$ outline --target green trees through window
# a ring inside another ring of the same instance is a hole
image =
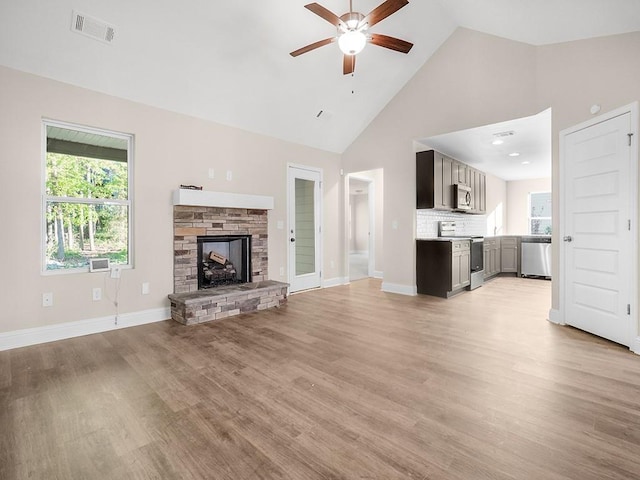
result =
[[[112,263],[130,264],[130,163],[130,137],[106,132],[97,133],[87,130],[73,129],[69,126],[46,124],[47,140],[47,150],[45,154],[45,169],[46,173],[44,217],[45,231],[45,270],[86,268],[90,257],[108,257]]]

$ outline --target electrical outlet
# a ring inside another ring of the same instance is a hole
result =
[[[150,293],[150,286],[149,282],[143,282],[141,286],[141,293],[144,295],[146,295]]]
[[[333,270],[335,268],[335,264],[334,260],[331,260],[330,262],[330,266]]]
[[[285,270],[283,266],[281,266],[280,269],[280,275],[281,277],[285,275]]]
[[[93,291],[92,295],[93,301],[100,301],[102,297],[102,295],[101,288],[97,287],[92,289],[94,290]]]
[[[45,307],[49,307],[53,306],[53,294],[52,292],[42,293],[42,306]]]
[[[110,277],[116,279],[120,278],[122,269],[121,266],[119,266],[115,265],[111,267],[111,272]]]
[[[214,168],[209,168],[208,171],[208,176],[210,179],[214,179],[215,177],[215,172]]]
[[[232,172],[231,170],[227,170],[226,175],[226,179],[227,181],[231,181],[233,176]]]
[[[280,230],[284,229],[284,221],[280,220],[278,220],[277,223],[277,229],[281,229]]]

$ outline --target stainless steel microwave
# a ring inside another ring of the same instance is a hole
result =
[[[454,208],[457,210],[471,210],[471,189],[469,186],[461,184],[454,184],[454,195],[455,203]]]

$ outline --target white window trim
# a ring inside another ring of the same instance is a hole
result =
[[[531,214],[531,199],[532,195],[541,194],[547,194],[551,195],[552,192],[547,190],[543,190],[541,191],[534,191],[528,193],[528,201],[527,214],[528,224],[527,226],[529,235],[537,235],[532,233],[531,224],[532,220],[536,219],[539,220],[549,220],[550,224],[552,221],[552,216],[543,216],[545,217],[540,216],[532,217]]]
[[[133,228],[134,222],[134,193],[133,189],[134,183],[133,178],[134,170],[133,166],[134,158],[134,135],[110,130],[90,127],[51,119],[43,118],[41,140],[41,223],[41,238],[40,242],[41,256],[41,274],[46,276],[68,274],[89,273],[89,267],[51,270],[47,270],[46,247],[47,236],[46,217],[46,207],[48,201],[53,201],[73,203],[83,203],[123,205],[128,207],[128,263],[118,266],[125,269],[130,269],[134,267],[134,232]],[[46,189],[47,126],[64,128],[89,133],[113,137],[127,141],[128,189],[127,200],[121,200],[111,199],[107,201],[99,199],[93,199],[78,197],[67,197],[47,196]]]

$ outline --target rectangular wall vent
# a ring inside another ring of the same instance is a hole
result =
[[[507,137],[515,135],[515,132],[513,131],[507,131],[503,132],[495,133],[494,136],[498,138],[503,137]]]
[[[76,11],[74,10],[71,27],[72,31],[82,34],[105,43],[110,43],[113,41],[115,34],[115,27],[105,22]]]

